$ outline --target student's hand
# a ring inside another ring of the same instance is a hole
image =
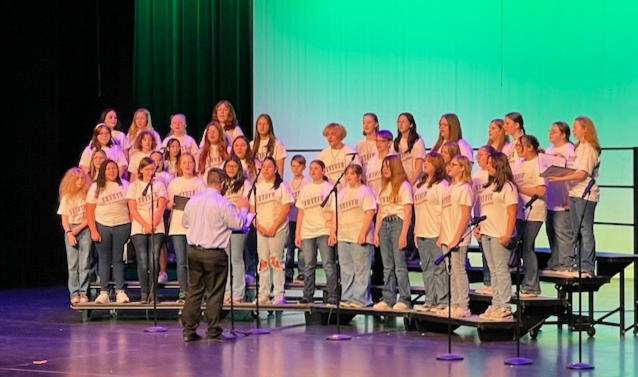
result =
[[[499,242],[500,242],[502,246],[507,247],[511,240],[511,236],[507,235],[506,235],[499,237]]]
[[[399,250],[402,250],[406,248],[407,246],[407,234],[401,233],[398,240],[398,244]]]
[[[261,235],[266,236],[267,236],[267,229],[264,227],[260,225],[256,225],[256,229]]]
[[[151,234],[152,232],[152,228],[151,224],[145,222],[142,226],[144,234]]]
[[[440,238],[441,237],[437,238],[436,244],[438,248],[441,248],[442,247],[442,243]]]
[[[358,235],[357,242],[360,245],[362,245],[366,243],[366,238],[367,232],[365,233],[361,233]]]
[[[473,233],[474,237],[478,240],[480,240],[481,235],[480,230],[480,226],[478,226],[473,229]]]
[[[301,248],[301,239],[299,235],[297,235],[295,236],[295,240],[294,242],[296,247]]]
[[[101,242],[101,236],[98,231],[93,232],[92,230],[91,232],[91,239],[95,242]]]
[[[249,210],[249,199],[244,197],[241,197],[238,201],[236,207],[237,209],[242,210],[240,209],[245,209]]]
[[[378,233],[375,232],[374,234],[373,241],[374,245],[377,247],[379,247],[379,237]]]
[[[277,228],[273,227],[275,226],[273,225],[266,231],[265,235],[269,237],[274,237],[277,231]]]
[[[66,233],[66,234],[69,245],[74,246],[78,245],[77,244],[77,240],[73,232],[70,232]]]
[[[334,234],[330,234],[328,241],[329,246],[334,246],[337,242],[337,238],[336,234],[332,233]]]

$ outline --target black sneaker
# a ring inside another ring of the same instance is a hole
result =
[[[146,304],[148,301],[148,295],[145,293],[144,292],[141,296],[140,301],[141,304]]]
[[[304,281],[304,274],[298,274],[296,279],[294,280],[302,282]]]
[[[308,298],[304,297],[303,297],[299,300],[299,304],[310,304],[311,302]]]

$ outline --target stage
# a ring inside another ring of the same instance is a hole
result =
[[[502,364],[505,359],[515,356],[515,342],[480,342],[475,328],[465,327],[458,328],[453,337],[453,351],[465,357],[464,361],[452,362],[437,361],[434,356],[447,352],[446,335],[404,331],[403,321],[399,318],[381,322],[374,317],[358,315],[348,326],[342,326],[342,332],[353,336],[352,340],[341,342],[326,341],[325,337],[337,331],[335,326],[306,326],[303,312],[261,313],[262,326],[273,331],[268,335],[244,337],[231,344],[209,343],[205,341],[183,344],[180,325],[176,318],[162,318],[159,323],[169,329],[166,333],[147,333],[143,331],[153,324],[139,315],[120,314],[116,320],[105,315],[89,322],[82,322],[80,313],[69,308],[66,288],[61,286],[54,289],[0,291],[0,376],[200,376],[406,376],[419,375],[448,376],[569,376],[577,374],[564,367],[577,360],[578,333],[568,331],[566,325],[560,330],[554,325],[544,325],[534,341],[528,335],[522,338],[521,355],[533,360],[534,365],[513,367]],[[617,328],[599,325],[595,338],[583,333],[583,361],[593,363],[595,370],[581,373],[594,376],[629,376],[637,374],[637,339],[630,330],[625,337],[619,336]],[[616,281],[604,286],[596,296],[596,315],[616,306],[619,288]],[[253,327],[252,317],[245,311],[238,315],[236,329],[242,331]],[[227,316],[222,325],[226,331],[231,327]],[[633,312],[627,309],[628,320],[633,320]]]

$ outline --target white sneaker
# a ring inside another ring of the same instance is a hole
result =
[[[418,306],[414,309],[420,312],[431,312],[435,308],[428,304],[424,304],[419,306]]]
[[[98,304],[106,304],[110,302],[110,300],[109,296],[107,292],[101,292],[94,302]]]
[[[373,305],[373,309],[376,310],[391,310],[391,307],[384,301],[380,301]]]
[[[448,317],[450,313],[449,307],[444,305],[442,305],[436,308],[437,309],[432,310],[432,313],[438,316]],[[451,312],[454,313],[455,309],[454,307],[453,307]]]
[[[464,308],[458,307],[459,308],[454,309],[452,313],[452,317],[455,318],[462,318],[471,316],[471,313],[469,309],[468,308]]]
[[[508,307],[499,307],[497,308],[493,308],[490,312],[487,311],[478,317],[485,320],[496,321],[509,321],[513,320],[513,315],[511,309]]]
[[[158,283],[166,283],[168,280],[168,276],[166,272],[160,272],[158,276]]]
[[[122,304],[124,303],[128,303],[130,302],[129,298],[123,290],[121,290],[117,292],[116,297],[116,303]]]
[[[397,302],[392,308],[393,310],[406,311],[410,309],[409,306],[402,302]]]
[[[488,286],[484,285],[484,286],[480,288],[475,291],[476,294],[485,295],[493,295],[493,290],[491,286]]]
[[[282,295],[275,297],[271,302],[272,305],[284,305],[286,304],[286,300],[284,296]]]
[[[252,303],[256,303],[258,299],[259,306],[260,305],[266,305],[270,304],[270,300],[269,297],[261,295],[259,295],[257,300],[256,300]]]

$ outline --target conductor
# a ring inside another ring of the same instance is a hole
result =
[[[203,339],[196,331],[201,319],[201,313],[200,306],[204,293],[208,292],[205,314],[208,322],[207,339],[214,341],[223,342],[231,339],[224,336],[219,325],[225,287],[227,278],[228,258],[225,249],[228,245],[232,229],[242,229],[246,224],[249,205],[248,200],[244,198],[238,202],[237,208],[221,195],[227,177],[222,169],[212,168],[207,175],[207,189],[191,198],[184,208],[182,223],[187,230],[189,278],[188,292],[182,312],[183,336],[185,342],[197,341]]]

